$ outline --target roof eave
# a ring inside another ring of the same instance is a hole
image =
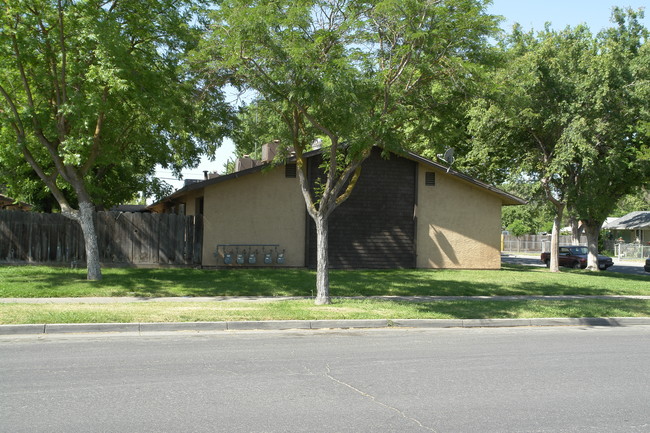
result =
[[[409,151],[403,152],[394,152],[414,161],[422,163],[443,171],[467,182],[489,191],[497,195],[501,198],[503,205],[522,205],[527,204],[527,201],[493,186],[480,181],[472,177],[459,172]],[[284,161],[280,162],[271,161],[248,169],[190,184],[178,190],[161,200],[147,207],[149,209],[166,202],[171,202],[175,198],[192,191],[201,189],[211,185],[251,174],[262,170],[266,168],[296,161],[295,155],[292,155]],[[309,158],[323,153],[322,148],[303,153],[303,158]]]
[[[524,205],[528,203],[528,201],[490,185],[465,174],[459,172],[434,161],[430,160],[412,152],[407,151],[406,154],[408,158],[440,170],[446,171],[445,172],[472,184],[487,190],[501,197],[503,205]]]

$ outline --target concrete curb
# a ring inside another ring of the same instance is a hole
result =
[[[93,333],[134,333],[143,334],[159,332],[204,332],[250,330],[290,330],[359,329],[383,328],[475,328],[520,327],[586,326],[591,327],[623,327],[639,325],[650,325],[650,317],[634,317],[630,318],[551,318],[529,319],[422,319],[326,320],[250,321],[149,323],[107,323],[85,324],[46,324],[0,325],[0,335],[76,334]]]

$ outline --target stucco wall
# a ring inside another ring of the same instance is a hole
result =
[[[185,215],[195,215],[198,213],[198,209],[196,209],[196,200],[202,196],[204,191],[200,190],[198,191],[194,191],[189,193],[184,201],[185,207]]]
[[[416,213],[417,219],[417,268],[426,268],[500,269],[501,200],[499,197],[477,187],[448,175],[443,171],[420,165],[418,171],[418,201]],[[435,186],[425,185],[425,175],[426,171],[435,172]]]
[[[285,266],[305,266],[305,232],[306,210],[297,178],[285,178],[284,165],[275,168],[232,179],[209,186],[204,189],[204,231],[203,266],[224,266],[223,256],[215,257],[214,253],[218,244],[280,244],[279,251],[286,251]],[[257,266],[270,266],[263,264],[262,249],[258,247]],[[236,246],[227,248],[236,252]]]

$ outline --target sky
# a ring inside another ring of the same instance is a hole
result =
[[[493,0],[492,4],[488,9],[488,13],[505,17],[501,27],[508,32],[516,22],[521,24],[524,30],[542,30],[546,22],[550,22],[552,28],[559,30],[567,26],[588,25],[593,33],[611,25],[610,18],[613,6],[628,7],[635,9],[647,6],[643,0],[623,0],[619,2],[611,0]],[[234,144],[227,138],[215,154],[215,160],[210,162],[208,158],[203,158],[198,167],[182,171],[185,179],[203,179],[203,171],[224,173],[224,164],[230,159],[234,159]],[[183,181],[174,179],[170,171],[158,169],[156,175],[177,189],[183,187]],[[642,22],[646,27],[650,27],[650,8],[646,8],[646,16]]]

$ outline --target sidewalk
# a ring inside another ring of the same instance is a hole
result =
[[[113,333],[126,333],[132,335],[150,335],[157,332],[184,332],[201,333],[244,330],[292,330],[357,329],[386,328],[459,328],[501,327],[598,326],[619,326],[650,325],[650,317],[629,317],[625,318],[550,318],[528,319],[391,319],[361,320],[297,320],[275,321],[172,322],[162,323],[108,323],[0,325],[0,335],[13,335]],[[290,300],[314,299],[310,297],[257,297],[225,296],[223,297],[173,297],[153,298],[131,297],[43,298],[0,298],[0,303],[21,303],[34,304],[57,303],[97,303],[101,304],[118,303],[174,302],[272,302]],[[377,296],[375,297],[351,297],[334,299],[377,299],[391,301],[428,302],[459,300],[473,301],[552,300],[581,299],[650,299],[650,296],[413,296],[409,297],[391,296]]]

